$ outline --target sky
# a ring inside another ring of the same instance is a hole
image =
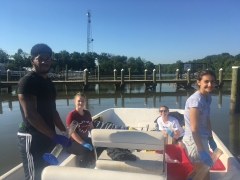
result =
[[[65,50],[70,53],[74,52],[87,53],[87,18],[86,14],[90,9],[91,13],[91,29],[93,41],[91,45],[92,51],[99,54],[104,53],[137,58],[140,57],[155,64],[169,64],[174,63],[179,60],[185,62],[196,59],[201,59],[209,55],[228,53],[234,56],[240,53],[240,0],[130,0],[0,0],[0,48],[10,55],[15,54],[20,47],[25,53],[30,53],[32,46],[38,43],[44,43],[49,45],[55,53]]]

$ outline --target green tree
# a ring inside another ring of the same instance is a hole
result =
[[[14,60],[10,62],[15,66],[11,69],[14,70],[19,70],[23,67],[27,67],[31,66],[30,62],[30,58],[29,54],[26,53],[21,50],[23,49],[18,49],[17,53],[15,53],[15,54],[11,56]]]
[[[71,59],[69,60],[71,60],[71,64],[74,70],[83,70],[83,60],[81,54],[78,52],[74,52],[70,54]]]
[[[136,57],[138,58],[116,55],[108,53],[104,53],[98,54],[94,52],[87,53],[83,53],[77,52],[70,53],[64,50],[57,53],[53,52],[52,59],[53,59],[52,68],[57,72],[64,70],[66,65],[68,65],[68,69],[77,70],[82,70],[86,68],[90,71],[94,71],[96,67],[95,61],[97,57],[100,68],[100,74],[112,74],[114,69],[116,68],[119,74],[121,72],[121,68],[128,72],[128,68],[131,68],[131,74],[143,74],[145,69],[148,69],[149,74],[154,68],[158,71],[160,66],[154,65],[151,61],[143,59],[140,57]],[[191,63],[195,64],[192,71],[198,71],[204,68],[203,67],[202,63],[208,64],[206,68],[211,69],[218,72],[220,68],[223,68],[225,72],[229,73],[232,72],[232,66],[240,66],[240,54],[233,56],[228,53],[221,53],[223,54],[205,56],[207,57],[200,59],[194,59],[184,63]],[[11,56],[9,55],[0,48],[0,63],[5,63],[5,67],[7,67],[10,69],[17,70],[21,67],[27,67],[31,66],[29,59],[31,57],[26,53],[20,48],[19,48],[15,54]],[[176,63],[170,64],[165,64],[161,63],[161,73],[166,73],[171,74],[176,72],[176,69],[179,69],[183,62],[181,60],[177,60]]]
[[[9,55],[4,51],[1,49],[0,50],[0,63],[7,63],[9,59]]]
[[[145,63],[144,68],[148,70],[150,73],[154,68],[155,70],[155,66],[152,62],[148,61],[146,62]]]

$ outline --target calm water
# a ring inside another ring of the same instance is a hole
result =
[[[170,84],[158,84],[156,88],[156,92],[148,91],[144,91],[143,85],[138,85],[126,86],[124,91],[116,91],[115,93],[113,86],[101,85],[100,91],[98,85],[90,87],[91,91],[85,92],[87,96],[87,103],[86,108],[94,115],[108,108],[116,107],[119,108],[156,108],[162,105],[166,105],[172,108],[178,108],[183,109],[187,98],[195,91],[193,90],[189,91],[181,90],[176,91],[174,86]],[[21,123],[21,116],[19,106],[15,90],[10,95],[3,88],[0,95],[0,153],[0,175],[17,165],[21,162],[18,150],[16,135],[20,121]],[[216,88],[212,93],[213,100],[211,107],[211,118],[213,130],[236,157],[240,154],[240,114],[232,115],[229,114],[230,98],[230,84],[225,84],[223,89],[220,91]],[[68,86],[62,85],[56,87],[58,92],[57,102],[57,108],[65,125],[65,117],[69,111],[74,108],[72,97],[80,90],[78,86]]]

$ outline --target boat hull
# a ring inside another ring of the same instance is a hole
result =
[[[111,122],[118,125],[123,126],[135,127],[136,129],[145,131],[146,130],[151,130],[155,128],[154,120],[159,116],[157,108],[111,108],[97,114],[92,118],[94,119],[100,116],[106,122]],[[211,179],[219,179],[228,173],[232,169],[229,167],[235,167],[236,171],[240,171],[240,165],[236,159],[225,146],[215,133],[213,131],[213,136],[216,142],[218,148],[219,148],[223,151],[223,155],[220,158],[221,162],[222,162],[226,169],[221,171],[211,170],[210,173]],[[59,166],[70,168],[71,167],[77,168],[78,156],[74,155],[69,155],[64,149],[59,156],[60,164]],[[23,169],[22,164],[18,165],[0,177],[1,180],[20,180],[24,179],[24,173]],[[184,110],[180,109],[170,109],[171,113],[176,111],[183,114]],[[89,168],[94,169],[94,166]],[[80,172],[79,177],[80,179],[81,174]]]

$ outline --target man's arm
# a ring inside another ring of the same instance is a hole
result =
[[[53,114],[53,121],[55,125],[61,132],[65,132],[66,130],[66,129],[62,121],[61,120],[61,119],[57,110],[55,110]]]
[[[18,98],[24,113],[24,116],[30,124],[32,124],[36,129],[50,138],[54,138],[52,137],[56,134],[55,133],[51,128],[50,129],[40,115],[37,110],[37,101],[36,97],[32,95],[18,94]]]

